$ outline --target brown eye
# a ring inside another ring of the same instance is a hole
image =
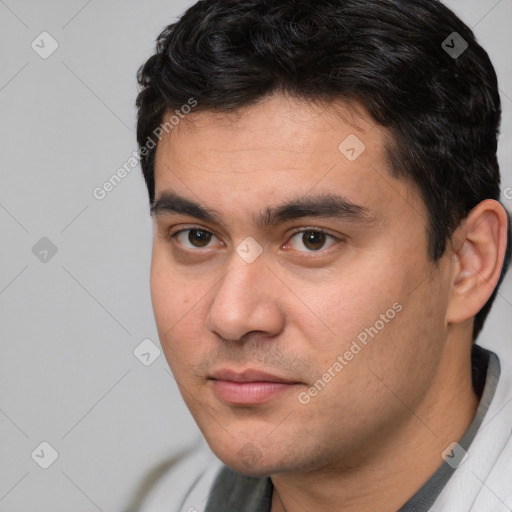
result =
[[[289,240],[293,248],[303,252],[310,252],[319,251],[324,248],[328,241],[332,242],[328,247],[336,241],[335,237],[319,230],[306,230],[297,233]],[[300,245],[306,248],[306,251],[301,249]]]
[[[311,231],[303,233],[302,241],[307,248],[313,250],[319,250],[325,245],[326,239],[326,235],[323,233]]]
[[[188,239],[191,244],[198,247],[203,247],[207,245],[212,238],[212,234],[208,232],[201,230],[190,230],[189,232]]]
[[[203,248],[207,246],[213,238],[213,234],[207,231],[199,229],[188,229],[177,232],[173,237],[176,237],[179,243],[186,248],[190,249],[199,248]]]

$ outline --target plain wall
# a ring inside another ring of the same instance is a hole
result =
[[[9,0],[0,1],[0,136],[1,144],[0,177],[0,340],[0,512],[54,512],[125,511],[148,472],[198,439],[200,434],[182,401],[162,353],[150,366],[144,366],[132,351],[146,338],[159,345],[150,299],[149,274],[152,229],[145,186],[138,165],[100,201],[92,194],[137,152],[135,125],[136,70],[153,53],[155,36],[192,2],[179,1]],[[503,174],[503,190],[508,189],[507,207],[512,210],[512,70],[510,52],[512,45],[512,0],[452,0],[447,2],[475,31],[482,45],[488,50],[499,75],[504,114],[499,155]],[[509,274],[479,342],[486,347],[511,353],[512,280]],[[46,60],[31,47],[32,41],[40,53],[49,52],[53,41],[42,33],[46,30],[59,46]],[[48,442],[59,454],[48,470],[39,466],[51,460],[51,449],[40,443]]]

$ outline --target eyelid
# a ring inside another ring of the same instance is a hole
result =
[[[295,234],[304,232],[311,231],[319,232],[332,237],[335,238],[341,239],[341,237],[337,235],[332,234],[330,231],[323,228],[316,227],[312,226],[308,226],[304,227],[296,228],[292,231],[290,237],[295,235]]]
[[[186,225],[180,225],[178,230],[177,228],[173,233],[172,229],[169,230],[169,236],[170,238],[183,231],[195,230],[208,232],[215,236],[217,236],[212,230],[203,226],[197,225],[190,225],[184,224]]]

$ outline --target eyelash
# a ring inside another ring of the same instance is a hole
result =
[[[288,239],[290,240],[296,235],[300,233],[304,233],[309,232],[319,233],[324,235],[335,242],[339,243],[345,241],[345,239],[341,237],[335,236],[324,230],[320,228],[307,227],[305,228],[299,228],[293,231]],[[181,233],[189,231],[202,231],[209,234],[216,236],[208,230],[196,226],[194,227],[190,227],[173,232],[174,233],[168,232],[166,238],[168,243],[173,243],[174,239]],[[321,249],[317,251],[299,251],[297,252],[310,253],[312,254],[326,252],[330,247],[327,249]],[[200,248],[192,249],[183,248],[185,251],[198,253],[202,252]],[[289,241],[285,244],[288,245]]]

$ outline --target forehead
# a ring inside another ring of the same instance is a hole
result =
[[[157,163],[161,155],[169,156],[166,150],[179,151],[174,156],[178,158],[183,155],[179,150],[185,143],[189,150],[192,146],[201,154],[187,154],[187,160],[194,159],[212,152],[216,154],[225,153],[224,157],[238,158],[235,152],[252,151],[259,151],[263,158],[265,151],[273,153],[277,158],[279,154],[285,154],[287,159],[295,160],[292,155],[301,149],[299,157],[303,160],[307,159],[307,155],[324,149],[335,150],[334,155],[341,156],[338,152],[338,145],[350,134],[370,144],[373,153],[382,152],[385,133],[357,103],[329,102],[316,102],[275,94],[251,106],[231,112],[201,111],[184,116],[174,128],[164,135],[157,148]]]
[[[411,193],[407,185],[391,176],[385,143],[387,136],[385,129],[377,125],[360,105],[339,102],[315,103],[274,94],[252,106],[228,114],[208,111],[188,114],[158,143],[155,162],[156,199],[164,190],[171,189],[181,195],[212,206],[230,207],[234,216],[250,208],[291,197],[337,192],[353,202],[374,210],[393,207]]]

